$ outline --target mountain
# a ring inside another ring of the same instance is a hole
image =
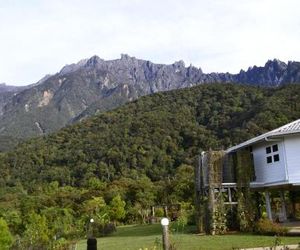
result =
[[[76,64],[68,65],[62,68],[60,72],[51,76],[47,76],[37,83],[3,98],[0,119],[0,136],[7,136],[23,138],[46,134],[58,130],[66,125],[80,120],[96,113],[112,109],[142,96],[158,92],[189,87],[204,83],[225,83],[229,82],[272,87],[277,87],[289,83],[295,83],[300,82],[300,62],[291,62],[285,63],[278,60],[268,61],[264,67],[253,67],[238,74],[222,73],[214,73],[204,74],[202,70],[191,65],[186,67],[182,60],[169,65],[155,64],[149,61],[137,59],[123,54],[120,59],[106,61],[96,56],[82,60]]]
[[[25,89],[32,87],[34,85],[22,86],[17,86],[7,85],[4,83],[0,83],[0,117],[2,114],[2,110],[6,104],[10,101],[13,96]]]
[[[19,90],[20,89],[22,89],[22,87],[13,86],[7,85],[4,83],[0,83],[0,93],[7,92],[15,92]]]
[[[11,86],[7,85],[4,83],[0,83],[0,116],[2,115],[2,111],[4,106],[5,106],[12,97],[15,94],[23,89],[22,87]]]
[[[275,59],[274,61],[269,60],[264,67],[259,67],[253,66],[255,67],[249,68],[246,72],[241,70],[239,74],[235,75],[235,81],[233,82],[238,82],[248,84],[263,86],[267,86],[274,87],[290,83],[300,83],[300,62],[288,62],[288,64]]]
[[[193,165],[194,157],[202,150],[226,148],[292,121],[300,117],[300,85],[288,85],[275,89],[246,86],[235,84],[204,84],[195,87],[165,92],[142,97],[117,109],[99,114],[47,136],[32,139],[16,147],[14,151],[0,155],[0,186],[3,182],[16,183],[20,180],[24,185],[31,187],[31,183],[58,181],[62,185],[83,186],[88,184],[90,178],[98,178],[106,182],[110,182],[123,176],[130,178],[144,174],[153,180],[161,180],[169,176],[173,176],[175,170],[182,164]]]

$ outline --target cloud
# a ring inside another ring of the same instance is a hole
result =
[[[300,59],[300,52],[297,48],[300,40],[300,19],[297,11],[300,6],[299,0],[218,0],[214,1],[194,0],[166,0],[162,1],[130,0],[113,1],[109,0],[54,0],[50,1],[34,0],[23,1],[19,0],[11,0],[0,4],[0,82],[6,82],[10,84],[29,84],[37,81],[46,74],[57,72],[64,64],[73,63],[96,54],[105,59],[118,58],[121,53],[127,53],[136,57],[162,63],[170,63],[182,59],[187,63],[200,67],[206,72],[218,71],[222,72],[227,71],[235,73],[242,68],[246,69],[253,64],[263,65],[267,59],[278,58],[285,61]]]

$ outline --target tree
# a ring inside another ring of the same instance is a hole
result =
[[[174,194],[178,201],[188,201],[192,202],[193,201],[194,193],[194,169],[191,165],[182,164],[177,168],[175,176],[173,183],[174,190]]]
[[[126,214],[125,209],[125,205],[126,205],[125,201],[123,201],[120,195],[116,195],[111,201],[109,205],[109,211],[110,219],[114,221],[116,224],[116,221],[118,221],[124,218]]]
[[[24,236],[22,240],[23,245],[32,250],[41,250],[48,249],[50,242],[49,236],[50,233],[48,227],[47,228],[46,218],[34,212],[30,214],[28,224],[26,225],[26,229],[24,233]]]
[[[0,218],[0,249],[4,250],[8,250],[12,244],[13,242],[13,238],[10,232],[6,222],[4,219]]]
[[[99,218],[103,216],[106,212],[107,208],[106,204],[103,198],[101,197],[92,197],[92,199],[90,199],[84,202],[82,210],[89,218],[89,219],[92,218],[94,219],[99,217]]]
[[[70,232],[74,231],[74,227],[73,222],[74,218],[73,217],[74,212],[73,210],[69,208],[50,207],[41,211],[42,215],[46,216],[48,227],[51,233],[52,236],[53,234],[55,238],[58,239],[62,237],[66,237]]]

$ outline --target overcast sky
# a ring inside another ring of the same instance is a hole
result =
[[[15,85],[25,85],[37,82],[43,75],[56,73],[66,64],[70,64],[91,56],[97,55],[104,59],[114,59],[119,58],[122,52],[138,58],[149,60],[155,63],[171,63],[183,59],[187,65],[192,64],[201,68],[205,72],[226,72],[237,73],[241,68],[246,69],[254,64],[259,66],[263,65],[269,59],[277,58],[283,61],[300,61],[300,14],[300,0],[136,0],[0,0],[0,82]]]

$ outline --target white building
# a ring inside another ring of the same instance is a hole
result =
[[[255,179],[250,184],[251,189],[260,189],[265,191],[267,213],[270,219],[274,219],[270,203],[269,190],[279,190],[281,193],[281,207],[280,220],[286,220],[286,207],[284,199],[284,190],[298,189],[296,188],[300,186],[300,119],[276,129],[249,140],[230,148],[225,152],[229,154],[236,152],[242,149],[248,148],[252,152],[255,174]]]

